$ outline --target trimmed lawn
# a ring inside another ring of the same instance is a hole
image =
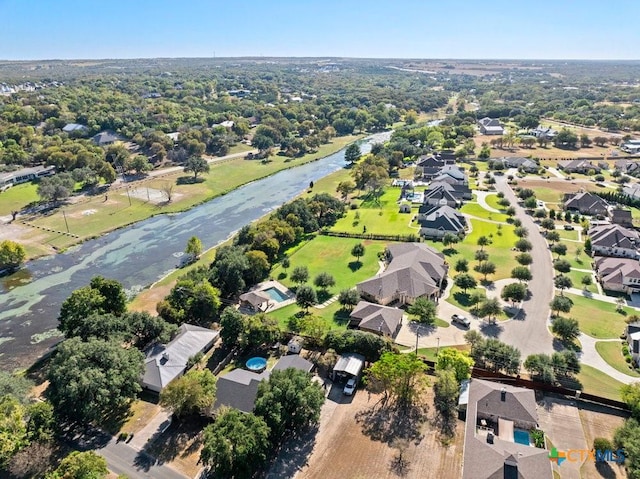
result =
[[[559,234],[560,238],[566,240],[578,241],[578,231],[574,230],[570,230],[558,229],[560,230],[556,230]]]
[[[16,211],[20,210],[27,205],[40,199],[37,194],[37,185],[34,183],[24,183],[12,187],[3,192],[0,192],[0,216],[10,215],[12,211]]]
[[[327,307],[321,309],[313,307],[309,309],[309,313],[323,318],[329,329],[346,329],[349,321],[349,313],[342,310],[340,305],[337,301]],[[266,314],[277,320],[281,328],[285,331],[290,331],[289,322],[290,318],[301,310],[295,303]]]
[[[470,313],[471,315],[471,310],[475,309],[475,305],[473,306],[469,304],[468,300],[471,295],[475,292],[479,292],[486,296],[486,289],[479,287],[472,289],[467,290],[466,294],[458,287],[454,285],[451,290],[450,296],[445,300],[453,305],[458,307]]]
[[[456,345],[452,346],[440,347],[438,351],[438,348],[418,348],[418,355],[423,356],[430,361],[436,361],[437,357],[436,353],[445,349],[456,349],[461,351],[465,351],[470,352],[470,345],[466,344],[461,345]]]
[[[626,315],[616,312],[616,304],[596,300],[572,294],[565,293],[574,303],[573,307],[568,315],[579,321],[581,331],[595,338],[600,338],[604,339],[617,338],[623,333],[626,325],[625,320],[626,316],[638,313],[632,309],[627,307],[624,308]]]
[[[461,212],[483,219],[502,222],[506,223],[508,217],[506,214],[498,213],[491,212],[483,208],[480,204],[476,203],[468,203],[470,202],[464,204],[460,210]]]
[[[584,272],[580,271],[571,270],[569,273],[563,274],[571,279],[574,288],[583,289],[584,285],[581,282],[582,278],[589,274]],[[587,289],[597,293],[597,288],[595,285],[595,279],[591,286]]]
[[[559,203],[562,199],[562,193],[557,190],[551,188],[541,187],[531,188],[534,190],[536,198],[544,202]],[[524,188],[528,187],[524,182],[522,187]]]
[[[621,401],[620,390],[623,384],[597,369],[587,365],[581,365],[581,371],[577,376],[578,381],[582,384],[582,391],[592,394],[619,401]]]
[[[640,377],[640,374],[627,363],[622,353],[622,349],[621,342],[615,341],[600,341],[596,343],[596,350],[605,361],[611,366],[620,372],[621,372],[630,376]]]
[[[488,205],[496,209],[500,210],[504,210],[504,207],[497,202],[501,199],[496,195],[498,194],[491,194],[486,196],[486,201]]]
[[[589,255],[585,253],[583,243],[571,242],[572,241],[567,241],[563,243],[567,245],[567,254],[561,259],[566,259],[570,263],[572,268],[585,269],[591,269],[592,259]],[[579,248],[582,250],[580,255],[576,255],[577,249]],[[554,253],[553,258],[557,257]]]

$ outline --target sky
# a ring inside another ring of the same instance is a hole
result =
[[[307,57],[328,56],[382,58],[511,59],[640,59],[640,0],[554,0],[550,1],[490,0],[180,0],[0,0],[0,59],[11,60],[188,57],[288,56]]]

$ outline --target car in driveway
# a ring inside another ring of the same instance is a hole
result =
[[[343,392],[344,395],[350,396],[354,394],[356,387],[356,378],[352,378],[350,379],[349,379],[344,387]]]
[[[569,224],[565,224],[564,227],[565,230],[574,230],[574,226]]]
[[[470,320],[464,316],[456,314],[455,314],[451,316],[452,322],[452,323],[456,323],[466,328],[469,328],[471,324]]]

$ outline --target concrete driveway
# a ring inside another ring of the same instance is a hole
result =
[[[586,441],[577,405],[574,401],[545,397],[543,401],[538,403],[539,426],[551,441],[558,451],[566,451],[570,449],[590,449]],[[559,467],[553,466],[561,475],[562,479],[581,479],[580,470],[584,460],[573,461],[565,460]],[[572,457],[578,456],[574,453]]]

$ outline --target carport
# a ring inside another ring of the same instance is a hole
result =
[[[344,354],[340,356],[333,369],[332,378],[333,380],[349,378],[353,377],[358,378],[364,366],[365,359],[362,355],[354,353],[350,353],[348,354]]]

